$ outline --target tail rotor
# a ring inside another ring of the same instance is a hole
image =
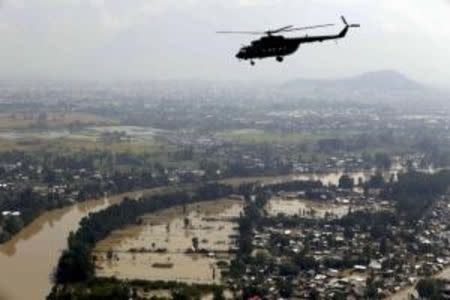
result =
[[[347,28],[359,28],[360,26],[360,24],[349,24],[343,15],[342,17],[341,15],[341,18],[343,22]]]

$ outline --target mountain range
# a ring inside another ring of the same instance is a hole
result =
[[[303,98],[332,101],[351,101],[356,103],[375,104],[385,104],[396,107],[404,107],[421,109],[422,107],[429,108],[441,107],[443,105],[450,106],[450,95],[437,89],[422,84],[411,79],[399,72],[391,70],[381,70],[383,71],[370,72],[351,77],[334,79],[297,79],[286,82],[278,86],[280,96],[292,99],[299,99]]]

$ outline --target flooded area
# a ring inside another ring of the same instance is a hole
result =
[[[184,212],[180,213],[181,208],[166,211],[159,216],[146,216],[141,226],[126,229],[112,235],[99,246],[99,250],[107,251],[111,247],[116,250],[119,261],[99,261],[102,270],[98,270],[99,275],[117,275],[127,277],[155,278],[154,274],[159,274],[159,279],[183,279],[187,281],[211,282],[214,274],[214,280],[220,280],[220,272],[215,265],[222,255],[225,261],[230,257],[226,251],[232,242],[229,236],[233,234],[235,225],[227,220],[239,215],[242,207],[234,200],[226,200],[222,206],[215,202],[201,204],[200,208],[188,208],[188,218],[193,222],[184,229]],[[0,300],[15,300],[44,299],[51,287],[50,277],[62,251],[66,246],[68,233],[77,229],[79,221],[90,213],[103,209],[122,200],[125,195],[137,197],[144,192],[149,194],[148,190],[103,199],[87,201],[83,203],[45,213],[26,227],[10,241],[0,246],[0,265],[3,270],[0,274]],[[337,183],[342,172],[317,175],[293,175],[277,177],[235,178],[222,181],[224,183],[238,184],[251,181],[262,181],[267,183],[299,179],[321,179],[325,182]],[[274,211],[297,211],[311,207],[306,201],[302,204],[280,202],[273,206]],[[193,235],[198,235],[200,247],[216,253],[211,257],[206,254],[184,254],[185,250],[192,246]],[[142,247],[146,250],[152,249],[152,243],[156,243],[154,248],[167,248],[166,253],[129,253],[130,248],[138,248]],[[366,172],[351,173],[354,178],[369,176]],[[207,218],[220,216],[221,220],[211,221]],[[333,210],[335,212],[348,212],[345,208]],[[163,189],[153,189],[152,192],[159,192]],[[314,206],[317,211],[321,211],[320,207]],[[22,288],[25,281],[28,288]],[[167,223],[171,225],[168,233]]]
[[[192,204],[184,208],[178,207],[147,215],[142,218],[142,224],[133,226],[113,232],[108,238],[98,243],[95,254],[97,258],[97,276],[109,277],[113,276],[123,279],[174,280],[199,283],[206,283],[221,282],[220,268],[216,265],[219,261],[226,264],[232,257],[231,249],[235,249],[235,238],[238,233],[236,220],[243,208],[243,202],[238,200],[225,199],[216,201]],[[198,246],[194,245],[194,239],[198,239]],[[199,251],[193,251],[196,246]],[[108,260],[108,251],[110,256]]]
[[[124,196],[133,197],[139,197],[144,191],[139,191],[96,200],[92,200],[65,208],[51,211],[43,214],[19,233],[11,240],[4,244],[0,245],[0,265],[2,270],[0,273],[0,300],[16,300],[45,299],[51,288],[51,284],[50,277],[57,262],[62,250],[66,247],[66,243],[69,232],[75,230],[78,226],[79,221],[90,213],[103,209],[112,204],[120,202]]]
[[[358,171],[348,172],[340,171],[320,173],[315,173],[293,174],[278,176],[245,177],[241,177],[226,179],[221,182],[226,183],[236,186],[243,183],[258,182],[265,184],[273,184],[280,183],[288,181],[297,180],[308,180],[321,181],[325,185],[338,185],[340,177],[345,174],[349,175],[354,181],[356,185],[360,179],[364,181],[367,180],[376,173],[376,170],[369,170],[365,171]],[[393,175],[395,179],[397,175],[402,169],[401,165],[396,165],[389,170],[382,173],[385,180],[389,180]]]
[[[324,202],[314,201],[303,199],[288,199],[280,197],[274,197],[267,203],[266,208],[267,211],[270,216],[276,216],[282,214],[288,216],[307,216],[320,218],[324,218],[327,214],[332,215],[337,217],[341,217],[347,214],[351,208],[353,211],[355,208],[353,205],[350,209],[350,205],[329,203],[329,201]]]
[[[156,136],[160,136],[168,134],[170,132],[161,129],[157,129],[149,127],[133,126],[97,126],[93,127],[88,127],[85,132],[85,134],[98,136],[100,134],[110,132],[122,132],[129,136],[133,141],[144,142],[152,142]]]
[[[0,138],[15,140],[38,139],[36,138],[43,139],[55,139],[60,138],[67,137],[71,134],[69,130],[61,129],[57,129],[53,130],[16,130],[0,131]]]

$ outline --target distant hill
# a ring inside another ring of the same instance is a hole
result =
[[[369,105],[376,104],[381,104],[404,109],[411,109],[418,110],[435,108],[442,105],[448,105],[450,97],[448,94],[423,85],[398,72],[389,70],[365,73],[357,76],[339,79],[297,79],[286,82],[278,86],[279,99],[290,99],[291,102],[297,102],[303,99],[310,99],[319,102],[322,100],[329,102],[331,101],[340,102],[344,101]]]
[[[408,78],[404,75],[398,72],[389,70],[382,71],[365,73],[361,75],[353,77],[340,79],[296,79],[283,84],[283,88],[292,89],[304,89],[308,90],[313,89],[338,90],[350,92],[350,93],[358,91],[377,91],[381,92],[396,91],[416,91],[426,89],[422,85]]]

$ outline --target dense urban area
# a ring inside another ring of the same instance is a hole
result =
[[[450,107],[445,107],[446,95],[423,86],[393,71],[382,71],[330,82],[300,80],[264,87],[232,82],[133,82],[129,83],[0,82],[0,246],[0,266],[16,258],[23,261],[23,270],[44,272],[45,283],[33,285],[34,293],[48,299],[434,299],[450,299]],[[29,249],[55,249],[52,265],[40,268],[36,253],[29,253],[19,246],[24,241]],[[15,292],[2,289],[21,289],[20,276],[7,278],[6,274],[0,277],[0,297]],[[37,244],[39,234],[60,227],[61,244]],[[75,206],[80,219],[69,226],[62,222]]]

